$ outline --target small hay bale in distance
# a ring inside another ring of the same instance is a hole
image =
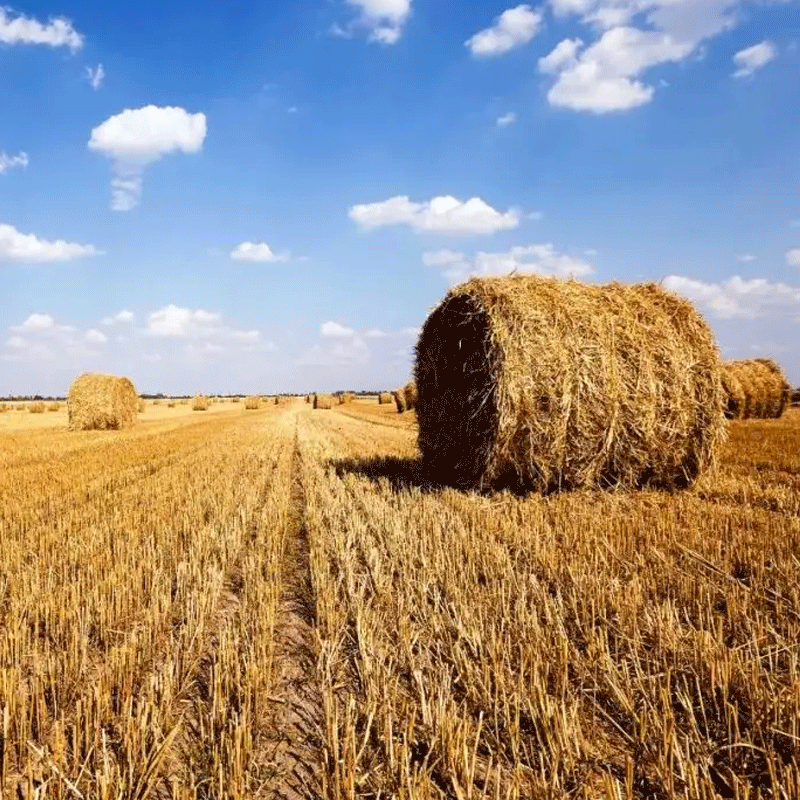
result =
[[[261,402],[261,397],[254,395],[252,395],[245,398],[244,406],[245,410],[256,410],[260,408]]]
[[[328,410],[333,409],[333,398],[331,395],[323,394],[315,394],[314,396],[313,409]]]
[[[476,278],[453,288],[427,318],[416,347],[415,370],[419,445],[427,471],[435,479],[467,490],[500,487],[544,491],[585,487],[687,487],[715,457],[716,448],[725,436],[724,401],[717,344],[706,322],[690,303],[656,285],[593,285],[527,275],[496,278]]]
[[[58,402],[52,402],[47,405],[47,411],[52,412],[57,412],[61,410],[61,404]]]
[[[790,403],[790,386],[782,370],[773,360],[760,358],[731,361],[723,364],[723,386],[727,376],[733,376],[739,383],[744,400],[741,409],[741,414],[737,418],[748,419],[752,418],[767,419],[779,418]],[[729,394],[729,405],[731,400]]]
[[[173,400],[171,400],[167,402],[167,407],[169,408],[173,408],[176,406],[176,402]]]
[[[28,404],[28,411],[31,413],[40,414],[45,412],[46,406],[44,402],[39,401]]]
[[[353,403],[355,396],[353,392],[341,392],[338,397],[338,404],[342,405]]]
[[[210,405],[208,397],[203,395],[198,395],[193,397],[192,402],[192,411],[207,411]]]
[[[399,413],[404,413],[406,410],[406,402],[404,389],[400,388],[392,393],[392,396],[396,405],[397,411]]]
[[[68,414],[68,426],[70,430],[116,430],[124,428],[135,423],[139,405],[139,398],[133,384],[128,378],[94,373],[83,373],[74,380],[70,386],[67,404]]]
[[[406,410],[412,410],[416,407],[417,395],[417,384],[413,381],[409,381],[403,388],[403,394],[404,394]]]
[[[729,363],[724,363],[721,369],[721,380],[726,396],[726,406],[725,415],[727,419],[740,419],[744,417],[746,408],[746,397],[744,389],[738,376],[736,367]]]
[[[387,392],[381,392],[378,396],[378,403],[382,405],[385,404],[391,404],[393,401],[393,393]]]

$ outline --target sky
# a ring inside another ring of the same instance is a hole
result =
[[[409,379],[419,326],[451,286],[470,275],[501,275],[517,270],[597,282],[657,281],[694,301],[715,332],[723,358],[774,357],[798,386],[800,377],[800,0],[547,0],[526,4],[485,0],[267,0],[224,4],[193,0],[126,3],[38,0],[0,8],[0,394],[65,394],[72,378],[86,370],[128,375],[141,393],[296,392],[391,388]]]

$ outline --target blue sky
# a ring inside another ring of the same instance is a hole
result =
[[[800,0],[546,0],[534,3],[421,0],[272,0],[258,3],[152,2],[129,4],[50,0],[0,9],[0,62],[4,89],[0,119],[0,393],[65,393],[71,378],[85,369],[130,375],[140,391],[274,392],[390,387],[408,379],[417,328],[451,284],[470,274],[503,274],[515,268],[594,281],[658,280],[695,300],[713,327],[725,358],[773,355],[800,385]]]

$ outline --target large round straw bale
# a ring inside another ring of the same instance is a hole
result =
[[[389,392],[381,392],[378,396],[378,404],[391,404],[393,401],[393,394]]]
[[[193,397],[192,402],[192,411],[207,411],[210,405],[208,397],[203,395],[198,395]]]
[[[68,408],[68,427],[72,430],[95,430],[119,429],[135,423],[138,411],[139,399],[134,386],[128,378],[94,373],[84,373],[76,378],[70,386],[67,404]]]
[[[245,398],[244,406],[245,410],[256,410],[260,408],[261,400],[260,396],[252,395]]]
[[[710,463],[725,432],[724,401],[717,346],[709,327],[691,304],[656,285],[592,285],[528,275],[474,279],[453,288],[427,319],[416,348],[418,440],[425,464],[432,477],[463,488],[506,487],[541,490],[582,487],[685,487]]]
[[[412,410],[416,407],[417,395],[417,386],[415,381],[409,381],[403,388],[403,394],[404,394],[406,410]]]
[[[726,405],[725,416],[729,419],[739,419],[744,417],[746,405],[746,397],[742,384],[737,375],[738,371],[735,366],[729,363],[724,363],[721,369],[721,377],[723,388],[726,394]]]
[[[404,389],[400,388],[392,393],[393,398],[396,405],[397,411],[399,413],[405,412],[406,408],[406,401]]]
[[[328,410],[333,408],[333,398],[331,395],[323,394],[315,394],[313,406],[315,409]]]

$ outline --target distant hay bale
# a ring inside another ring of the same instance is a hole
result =
[[[61,410],[61,404],[58,402],[52,402],[47,405],[47,411],[52,412],[57,412]]]
[[[403,388],[406,410],[412,410],[416,407],[417,395],[417,384],[413,381],[409,381]]]
[[[260,408],[261,402],[261,398],[258,396],[252,395],[245,398],[244,406],[245,410],[256,410]]]
[[[76,378],[70,386],[67,404],[68,414],[68,426],[70,430],[117,430],[135,423],[139,405],[139,399],[134,386],[128,378],[94,373],[84,373]]]
[[[406,403],[405,392],[403,388],[393,391],[392,396],[396,405],[397,411],[399,413],[404,413],[406,410]]]
[[[475,278],[452,289],[426,321],[416,348],[418,443],[428,472],[444,482],[467,489],[499,486],[546,491],[582,487],[686,487],[712,460],[725,433],[724,400],[716,342],[708,326],[691,304],[656,285],[592,285],[528,275],[497,278]]]
[[[160,405],[162,401],[159,399],[155,399],[152,401],[152,405],[155,406]]]
[[[207,411],[210,405],[208,397],[201,395],[195,395],[192,400],[192,411]]]
[[[737,375],[737,371],[735,367],[728,363],[724,363],[721,369],[721,380],[726,396],[726,406],[725,415],[727,419],[740,419],[744,417],[746,409],[746,395],[742,383]]]
[[[28,404],[28,411],[31,413],[40,414],[45,412],[46,406],[44,402],[35,402]]]
[[[331,395],[323,394],[314,394],[313,409],[328,410],[333,408],[333,398]]]
[[[381,392],[378,396],[378,404],[391,404],[393,401],[393,394],[389,392]]]
[[[744,399],[739,417],[744,419],[753,418],[770,419],[779,418],[790,403],[790,386],[780,367],[771,359],[760,358],[726,362],[723,366],[723,375],[733,376],[739,383]]]
[[[167,407],[169,408],[173,408],[176,406],[176,402],[173,400],[171,400],[167,402]]]
[[[178,400],[178,404],[181,405],[187,405],[189,404],[189,400],[186,398],[182,398]]]
[[[8,411],[9,409],[7,404],[3,402],[4,403],[0,403],[0,413],[4,413]]]
[[[353,403],[355,396],[353,392],[341,392],[338,397],[338,404],[342,405]]]

